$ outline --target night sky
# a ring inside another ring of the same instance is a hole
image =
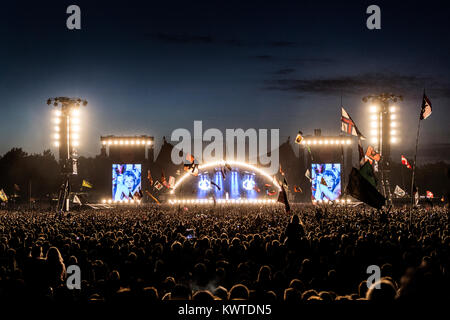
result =
[[[365,135],[369,135],[368,105],[361,101],[363,96],[386,91],[403,95],[406,99],[399,104],[401,143],[392,148],[395,156],[401,153],[412,156],[416,135],[417,123],[424,87],[433,104],[433,115],[422,123],[419,159],[423,161],[450,160],[449,126],[450,112],[450,9],[446,1],[277,1],[86,1],[10,1],[1,4],[0,15],[1,62],[0,77],[0,155],[17,146],[28,152],[40,152],[51,147],[50,107],[45,104],[48,97],[67,96],[86,98],[90,103],[83,111],[83,129],[80,154],[92,157],[100,152],[100,135],[148,134],[155,136],[158,144],[176,128],[186,128],[193,132],[193,120],[203,120],[203,128],[281,128],[281,143],[290,135],[292,140],[299,129],[311,135],[314,128],[322,128],[322,134],[339,135],[341,95],[345,107]],[[73,31],[66,29],[66,7],[72,4],[80,5],[82,30]],[[381,30],[367,30],[366,25],[366,7],[375,3],[381,7]]]

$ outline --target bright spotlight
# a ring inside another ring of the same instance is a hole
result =
[[[378,131],[376,129],[372,129],[370,132],[371,135],[373,136],[377,136],[378,135]]]
[[[321,140],[320,139],[318,143],[320,144],[323,144],[323,141]]]
[[[108,145],[112,145],[113,142],[110,140],[108,141]]]
[[[114,140],[114,145],[117,145],[118,143],[118,141],[116,140]]]
[[[76,117],[78,117],[80,115],[80,111],[77,107],[76,109],[72,109],[71,112],[71,116]]]
[[[108,143],[106,141],[102,141],[102,145],[106,145]]]
[[[60,117],[62,114],[63,113],[59,110],[54,110],[54,114],[56,117]]]
[[[131,145],[133,145],[135,144],[135,140],[131,140],[130,144],[131,142]]]
[[[372,138],[371,139],[371,143],[377,143],[378,141],[379,140],[375,137],[374,137]]]
[[[370,119],[373,120],[377,120],[378,118],[378,116],[374,114],[370,116]]]
[[[397,123],[396,122],[392,122],[390,123],[391,127],[395,128],[396,126],[397,128]]]
[[[395,143],[399,140],[395,137],[391,137],[390,141],[392,142],[390,143]]]
[[[58,140],[59,138],[60,140],[60,134],[59,133],[55,133],[53,136],[53,138]]]
[[[78,118],[71,118],[71,122],[74,124],[79,124],[80,123],[80,119]]]
[[[326,140],[325,139],[324,144],[328,145],[330,143],[328,142],[330,141]]]
[[[397,134],[397,130],[394,130],[394,129],[390,131],[390,135],[393,136]]]
[[[312,144],[316,145],[318,143],[316,142],[318,141],[314,140],[313,139]]]
[[[147,145],[150,145],[151,143],[151,141],[149,139],[147,142]]]
[[[122,141],[121,139],[119,142],[120,145],[123,145],[124,143],[123,139]]]
[[[349,138],[346,142],[347,145],[351,144],[351,140]]]
[[[80,130],[80,126],[78,125],[73,125],[71,128],[73,132],[79,132]]]
[[[391,120],[394,120],[398,117],[394,114],[391,114],[390,117]]]
[[[79,142],[77,141],[73,141],[72,145],[76,147],[80,146],[79,145]]]
[[[371,107],[370,105],[370,112],[373,113],[377,112],[378,111],[378,107],[376,105],[372,105]]]
[[[390,106],[390,108],[389,108],[391,113],[396,111],[396,106]]]
[[[55,132],[59,132],[60,131],[60,127],[58,126],[54,126],[54,130]]]
[[[106,203],[106,199],[104,199],[103,198],[102,203]]]
[[[127,140],[125,140],[125,145],[128,145],[129,143],[129,141]]]
[[[79,134],[77,133],[72,133],[72,139],[76,140],[79,139]]]
[[[370,128],[377,128],[378,126],[378,122],[371,122],[370,126],[372,127]]]
[[[55,147],[59,147],[60,145],[61,144],[57,141],[55,141],[54,144]]]
[[[53,118],[53,122],[56,124],[60,124],[61,123],[61,119],[59,118]]]

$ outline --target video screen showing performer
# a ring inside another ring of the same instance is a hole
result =
[[[138,200],[142,198],[141,181],[141,164],[112,164],[112,196],[114,201],[133,200]]]
[[[341,163],[334,163],[332,164],[312,164],[311,176],[312,180],[312,195],[314,200],[328,200],[332,201],[336,200],[340,197],[341,193]]]

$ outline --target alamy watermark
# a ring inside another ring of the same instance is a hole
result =
[[[215,128],[211,128],[203,132],[203,126],[202,121],[194,121],[194,132],[193,137],[188,129],[181,128],[177,129],[172,132],[171,141],[180,142],[174,146],[171,155],[171,159],[173,163],[177,165],[185,163],[186,155],[191,153],[194,157],[197,164],[227,160],[246,162],[253,165],[259,164],[265,167],[265,171],[271,175],[276,174],[279,167],[279,129],[270,129],[270,148],[269,145],[269,129],[261,129],[257,130],[252,128],[246,130],[240,129],[225,129],[225,138],[221,130]],[[204,142],[210,142],[204,149]]]

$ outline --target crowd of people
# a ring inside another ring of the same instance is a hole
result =
[[[84,210],[59,216],[52,212],[30,211],[0,211],[0,300],[29,298],[50,301],[73,301],[95,303],[123,301],[194,300],[200,301],[221,300],[237,300],[303,303],[338,303],[342,301],[371,300],[384,302],[397,301],[435,301],[449,298],[449,254],[450,246],[448,209],[443,207],[413,209],[401,208],[379,212],[362,206],[325,208],[293,205],[291,214],[286,214],[280,205],[261,207],[255,205],[247,207],[157,206],[125,207],[101,210]],[[75,264],[81,269],[81,289],[70,290],[66,285],[67,267]],[[372,273],[367,271],[369,266],[378,266],[382,277],[377,281],[368,280]]]

